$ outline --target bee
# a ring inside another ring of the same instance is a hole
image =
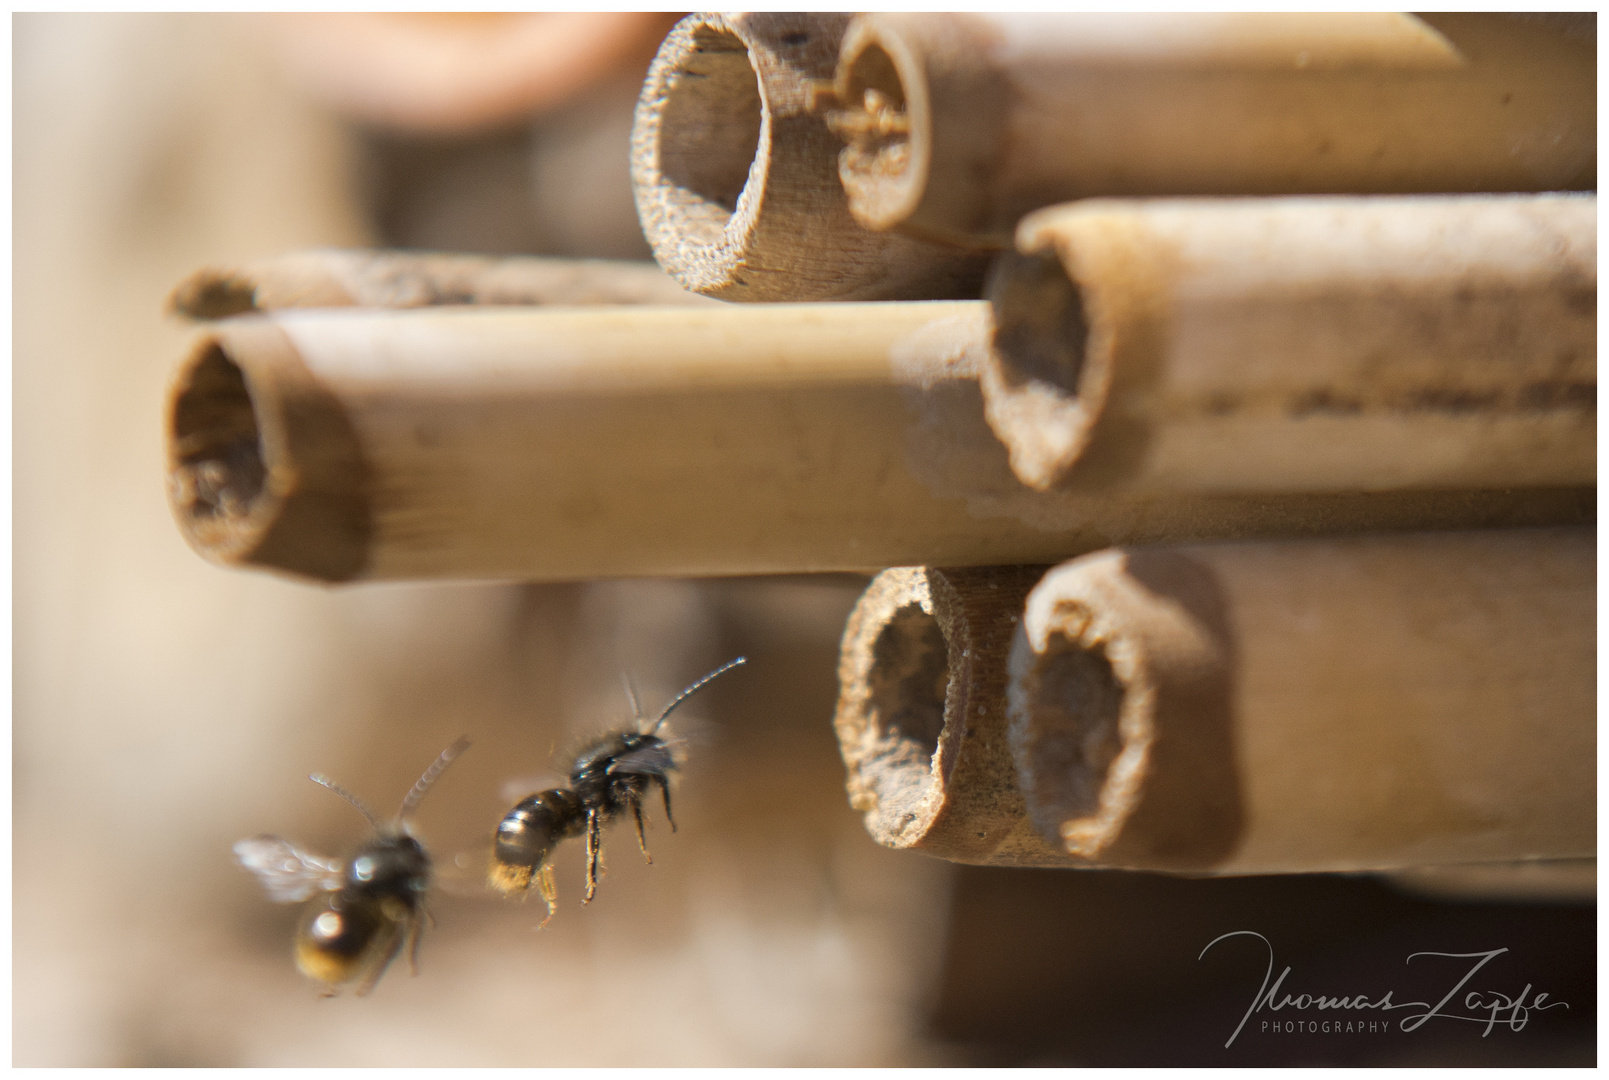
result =
[[[408,945],[410,966],[415,974],[422,918],[430,918],[424,902],[432,877],[431,859],[411,831],[409,818],[428,789],[471,743],[462,736],[439,755],[405,796],[394,822],[381,824],[359,799],[320,773],[309,778],[348,801],[366,817],[375,832],[345,863],[307,852],[277,836],[266,835],[237,842],[232,849],[241,865],[255,874],[273,902],[284,903],[308,902],[295,939],[296,965],[305,975],[326,985],[323,996],[333,996],[341,986],[361,978],[358,996],[369,993],[404,945]]]
[[[549,858],[561,841],[585,834],[587,868],[585,904],[595,896],[603,827],[626,810],[633,816],[640,849],[649,863],[653,862],[644,838],[643,802],[657,784],[673,832],[676,828],[670,805],[669,774],[680,767],[675,748],[661,732],[667,717],[687,698],[730,669],[746,662],[741,656],[712,671],[682,691],[651,721],[645,721],[628,683],[635,723],[631,728],[608,733],[587,744],[573,760],[568,787],[540,791],[521,800],[504,816],[495,833],[489,876],[490,887],[506,896],[524,898],[534,881],[549,910],[543,927],[555,913],[557,894]]]

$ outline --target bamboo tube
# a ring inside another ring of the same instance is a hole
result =
[[[840,143],[809,110],[809,87],[831,77],[848,14],[698,13],[686,17],[668,34],[650,67],[639,102],[632,136],[631,169],[640,220],[656,260],[691,291],[734,301],[917,299],[979,296],[986,258],[976,253],[959,257],[921,241],[865,230],[853,221],[836,171]]]
[[[188,276],[171,294],[168,305],[173,312],[199,321],[290,308],[368,307],[393,309],[451,305],[561,305],[709,303],[705,298],[686,292],[654,265],[621,261],[518,257],[492,257],[418,252],[318,249],[294,252],[241,265],[206,267]]]
[[[1018,229],[1019,257],[1002,261],[989,285],[998,325],[995,349],[981,376],[990,424],[1010,450],[1014,471],[1029,486],[1156,491],[1319,491],[1592,483],[1596,474],[1596,199],[1591,195],[1120,201],[1092,200],[1035,212]]]
[[[1201,873],[1358,871],[1444,863],[1583,858],[1595,854],[1595,545],[1593,529],[1453,533],[1118,550],[1087,556],[1055,568],[1031,592],[1010,656],[1009,732],[1028,813],[1039,829],[1089,865]]]
[[[1117,542],[1592,520],[1592,489],[1225,497],[1134,498],[1034,492],[1019,485],[984,417],[975,375],[992,328],[987,303],[969,301],[897,304],[291,312],[223,321],[199,336],[175,382],[168,421],[170,499],[181,529],[198,552],[225,565],[257,565],[326,580],[452,578],[560,580],[618,576],[860,571],[923,561],[953,565],[1051,562]]]
[[[854,216],[866,227],[1005,246],[1015,220],[1037,207],[1088,196],[1523,191],[1595,188],[1596,82],[1595,25],[1591,14],[1564,21],[1504,15],[1351,13],[985,15],[881,12],[857,16],[844,39],[827,122],[847,140],[839,171]]]
[[[867,831],[878,843],[966,863],[1037,866],[1067,864],[1074,861],[1034,829],[1027,817],[1007,739],[1005,701],[1008,644],[1025,597],[1045,567],[950,569],[907,567],[886,570],[874,579],[849,617],[843,639],[839,672],[841,691],[834,722],[846,768],[850,805],[863,813]]]

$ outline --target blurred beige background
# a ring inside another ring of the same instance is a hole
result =
[[[18,1065],[892,1065],[943,1059],[915,1033],[935,976],[950,867],[877,849],[846,805],[831,723],[838,632],[861,583],[852,580],[511,586],[372,586],[335,590],[209,566],[184,546],[165,505],[161,435],[166,383],[191,331],[162,313],[166,290],[195,267],[311,246],[393,244],[645,256],[630,207],[625,140],[636,83],[668,19],[654,15],[609,48],[574,92],[525,87],[505,102],[473,101],[459,143],[426,130],[440,119],[377,121],[307,72],[327,42],[267,16],[21,15],[14,17],[14,1063]],[[583,850],[571,843],[557,855],[561,911],[540,935],[541,906],[439,895],[416,979],[399,960],[371,997],[322,1000],[290,961],[296,908],[272,905],[229,853],[236,838],[273,831],[334,855],[363,839],[363,820],[305,776],[325,771],[387,813],[434,755],[461,732],[477,742],[424,802],[418,826],[441,860],[478,847],[509,804],[508,782],[558,771],[551,754],[628,712],[618,675],[630,671],[648,709],[738,652],[751,659],[684,710],[699,729],[677,797],[679,834],[651,814],[654,866],[643,866],[628,825],[606,840],[609,874],[590,908],[579,906]]]

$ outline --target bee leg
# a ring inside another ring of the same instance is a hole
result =
[[[652,857],[645,845],[644,824],[640,800],[632,799],[631,804],[639,847],[648,863],[652,865]]]
[[[356,992],[357,996],[361,997],[369,994],[401,949],[403,944],[403,935],[393,932],[385,955],[378,963],[374,964],[369,974]]]
[[[671,812],[670,799],[670,791],[668,779],[662,775],[654,777],[661,788],[666,816],[674,833],[677,829]]]
[[[601,818],[596,811],[589,810],[587,816],[587,827],[586,841],[588,865],[587,872],[586,892],[583,903],[590,903],[595,894],[601,843]]]
[[[556,885],[551,866],[544,864],[534,876],[540,893],[548,908],[547,916],[538,927],[538,930],[546,926],[556,912],[557,904],[557,896]]]
[[[422,927],[420,921],[416,918],[410,921],[408,932],[410,975],[417,976],[417,959],[420,941],[422,937]],[[433,917],[427,910],[425,914],[430,920],[432,927],[436,924]]]

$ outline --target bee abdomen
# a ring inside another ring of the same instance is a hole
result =
[[[567,789],[551,789],[527,797],[510,810],[499,825],[495,836],[490,878],[492,886],[502,892],[519,892],[528,888],[533,875],[547,860],[554,847],[562,840],[579,835],[585,825],[585,813],[578,797]]]
[[[347,903],[337,894],[330,894],[321,901],[310,905],[297,935],[295,954],[298,968],[307,976],[332,985],[347,982],[359,974],[371,956],[381,936],[393,932],[392,922],[374,902]]]

